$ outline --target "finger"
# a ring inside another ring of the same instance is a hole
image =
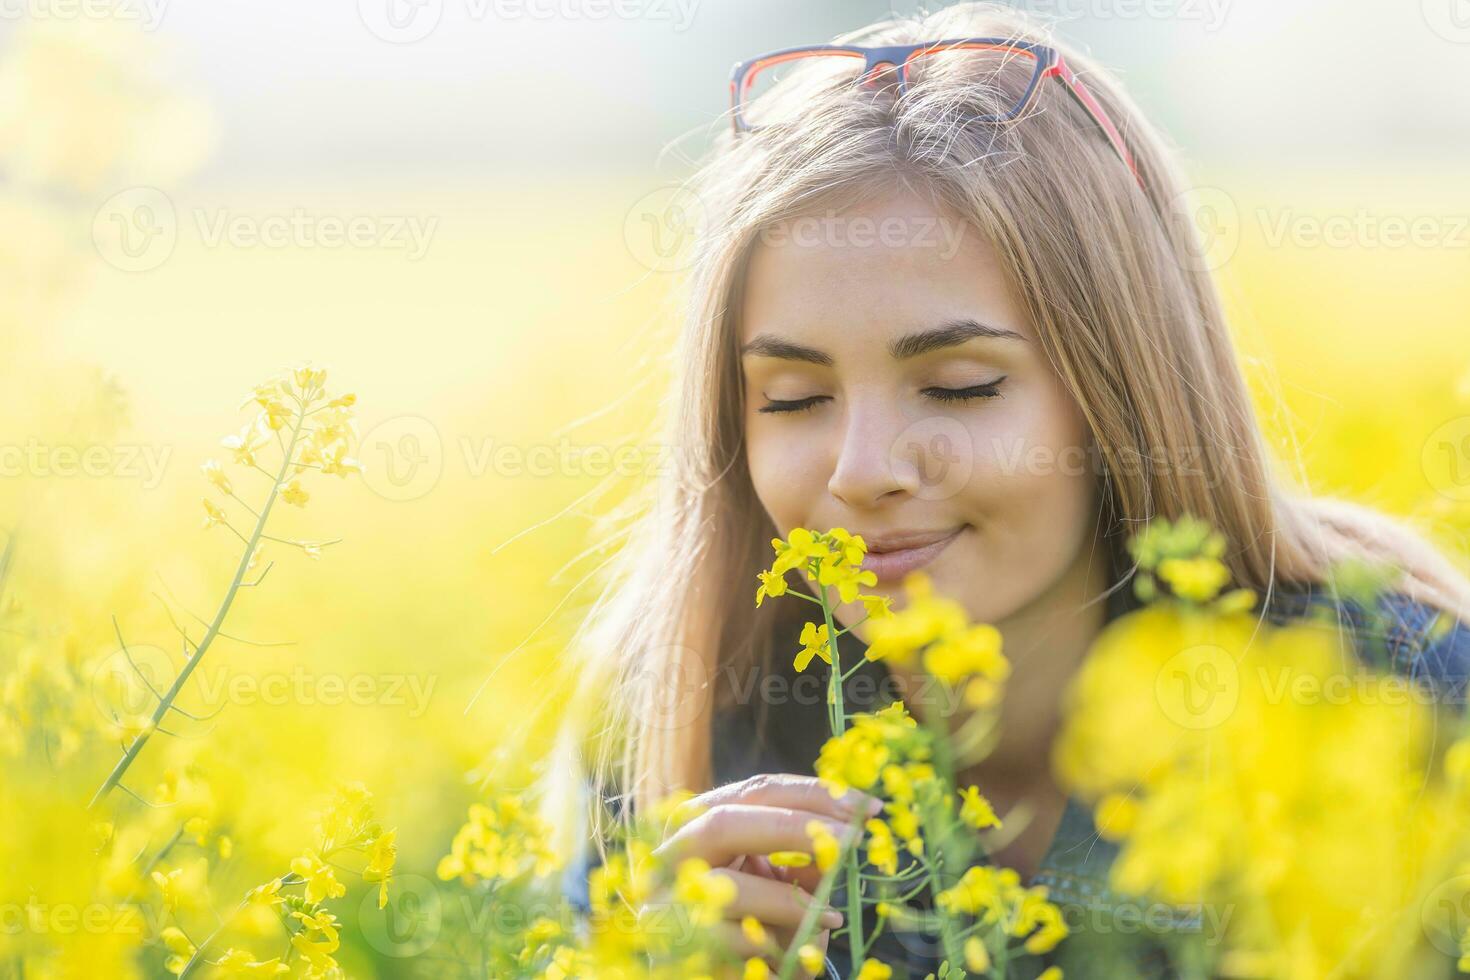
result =
[[[855,837],[853,829],[846,823],[806,811],[772,806],[729,804],[708,810],[680,828],[662,842],[653,852],[661,859],[675,861],[690,857],[700,857],[715,867],[729,864],[736,857],[747,854],[767,855],[776,851],[792,850],[810,853],[812,842],[805,828],[810,822],[817,821],[841,841]]]
[[[729,877],[737,887],[736,897],[724,910],[725,918],[738,920],[749,916],[764,924],[793,928],[800,925],[815,900],[811,894],[796,886],[741,872],[717,870],[710,873]],[[844,919],[837,910],[824,907],[817,924],[827,929],[840,927]]]
[[[882,807],[881,800],[852,789],[835,800],[825,785],[813,777],[787,773],[777,774],[763,773],[713,789],[692,798],[676,808],[676,815],[686,820],[716,806],[734,803],[774,806],[811,811],[845,822],[850,820],[858,809],[866,808],[868,817],[876,815]]]

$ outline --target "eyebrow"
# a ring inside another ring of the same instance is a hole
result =
[[[1015,340],[1025,342],[1026,338],[1017,332],[966,318],[949,320],[936,327],[904,335],[891,341],[888,345],[889,354],[896,360],[910,359],[931,352],[956,346],[976,338]],[[759,356],[806,362],[826,366],[834,365],[834,358],[826,352],[764,333],[758,335],[740,348],[741,356]]]

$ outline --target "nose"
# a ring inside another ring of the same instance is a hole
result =
[[[898,453],[897,441],[906,424],[898,412],[876,406],[865,408],[851,403],[827,488],[833,496],[855,510],[871,508],[886,498],[913,492],[915,470]]]

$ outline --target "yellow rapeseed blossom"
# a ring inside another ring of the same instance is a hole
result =
[[[333,868],[325,863],[317,852],[309,852],[292,860],[290,866],[293,873],[304,879],[306,886],[305,892],[306,900],[313,904],[344,895],[346,891],[345,886],[336,879]]]
[[[805,670],[814,657],[819,657],[830,666],[833,662],[828,627],[824,624],[820,625],[809,622],[804,625],[799,638],[802,648],[795,657],[794,666],[798,671]]]
[[[888,875],[896,874],[898,853],[892,830],[884,821],[875,818],[866,821],[865,826],[869,834],[867,845],[868,860],[876,868]]]
[[[692,920],[696,925],[709,926],[720,920],[722,911],[735,899],[737,892],[736,884],[727,876],[715,874],[707,862],[699,858],[686,858],[677,866],[674,895],[692,914]]]
[[[982,829],[993,827],[1000,827],[1001,823],[989,801],[982,795],[977,787],[972,785],[960,792],[961,802],[960,817],[965,824],[973,828]]]
[[[841,844],[825,823],[816,819],[807,821],[804,829],[812,841],[814,858],[818,869],[825,873],[835,867],[841,856]]]
[[[265,961],[256,960],[248,951],[237,948],[228,948],[214,964],[221,975],[250,978],[273,977],[288,973],[290,968],[275,958]]]
[[[778,597],[787,594],[787,583],[783,574],[779,574],[768,571],[762,571],[757,574],[761,583],[757,590],[755,602],[758,609],[766,597]]]
[[[514,879],[525,873],[540,878],[558,871],[564,862],[550,845],[552,829],[542,818],[526,809],[517,797],[502,794],[488,805],[473,803],[469,809],[469,819],[454,836],[449,854],[440,859],[436,874],[443,880],[458,878],[467,885],[482,879]]]
[[[201,465],[201,469],[207,480],[227,495],[232,493],[232,484],[224,472],[220,464],[217,460],[210,459]]]

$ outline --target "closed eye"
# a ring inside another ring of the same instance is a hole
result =
[[[768,404],[758,410],[763,413],[787,413],[804,411],[825,400],[830,400],[830,396],[813,396],[803,399],[786,401],[778,400],[768,400]]]
[[[979,398],[1000,397],[999,386],[1006,379],[1004,376],[993,382],[957,389],[940,388],[934,387],[923,389],[923,394],[942,402],[958,401]]]

